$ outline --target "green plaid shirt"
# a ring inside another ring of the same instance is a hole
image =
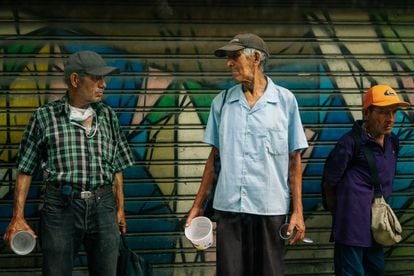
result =
[[[120,129],[118,120],[114,111],[102,102],[91,104],[96,113],[92,126],[92,130],[88,136],[84,129],[70,121],[69,116],[70,114],[67,95],[59,100],[49,103],[37,109],[31,118],[24,133],[17,157],[17,168],[22,172],[32,176],[39,164],[44,172],[44,180],[49,183],[71,184],[74,190],[92,190],[101,185],[112,185],[114,181],[114,174],[133,164],[132,155],[125,137]]]

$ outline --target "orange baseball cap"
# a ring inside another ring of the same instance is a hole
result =
[[[396,91],[392,88],[390,86],[386,85],[379,84],[371,87],[366,92],[363,97],[363,109],[366,109],[372,105],[377,106],[388,106],[392,105],[405,106],[409,106],[410,103],[400,100],[398,96]]]

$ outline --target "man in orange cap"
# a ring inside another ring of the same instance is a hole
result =
[[[392,185],[395,174],[399,142],[398,137],[392,133],[398,107],[408,106],[410,104],[399,99],[396,91],[387,85],[376,85],[368,89],[363,98],[363,120],[356,121],[351,131],[342,136],[328,157],[324,174],[324,185],[327,196],[328,209],[333,213],[331,240],[335,242],[334,251],[335,275],[384,275],[384,258],[383,247],[374,240],[371,231],[371,207],[374,196],[373,175],[370,168],[367,149],[372,152],[373,160],[370,164],[375,164],[378,174],[378,178],[385,200],[389,197],[392,191]]]

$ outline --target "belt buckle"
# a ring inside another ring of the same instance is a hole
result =
[[[90,191],[82,191],[80,194],[80,198],[83,199],[87,199],[91,197],[92,197],[92,192]]]

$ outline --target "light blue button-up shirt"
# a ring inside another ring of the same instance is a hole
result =
[[[293,94],[288,90],[273,83],[271,79],[267,78],[268,84],[264,94],[256,103],[253,108],[250,108],[244,95],[240,84],[235,86],[228,90],[226,99],[220,114],[221,107],[224,95],[224,90],[213,100],[204,138],[205,142],[219,149],[221,160],[221,170],[216,189],[213,205],[215,209],[230,212],[238,212],[265,215],[280,215],[288,213],[290,200],[288,184],[288,175],[289,153],[299,149],[307,148],[308,146],[301,121],[297,102]]]

